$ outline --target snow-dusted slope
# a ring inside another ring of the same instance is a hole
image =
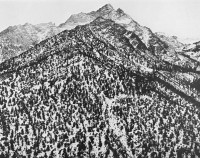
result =
[[[70,157],[118,158],[123,157],[131,158],[138,157],[164,157],[168,158],[175,157],[179,158],[190,155],[199,157],[199,137],[200,115],[198,97],[198,91],[190,86],[195,77],[199,74],[190,67],[178,66],[162,61],[151,53],[137,35],[111,20],[98,18],[90,24],[80,26],[68,31],[64,31],[51,38],[45,40],[23,53],[0,64],[0,140],[0,157],[30,157],[47,158],[61,157],[65,158]]]

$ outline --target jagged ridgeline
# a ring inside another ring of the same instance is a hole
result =
[[[182,85],[190,86],[192,83],[187,76],[198,77],[198,74],[192,66],[186,69],[185,66],[175,65],[163,61],[153,53],[151,49],[147,48],[137,35],[111,20],[105,19],[100,17],[89,24],[79,26],[69,31],[64,31],[36,45],[32,48],[16,57],[10,59],[0,64],[1,77],[0,88],[0,109],[1,113],[0,122],[0,149],[1,157],[36,157],[40,158],[49,157],[98,157],[120,157],[156,157],[182,157],[183,154],[191,154],[199,157],[199,121],[200,115],[198,107],[199,103],[195,96],[190,96],[191,90],[194,95],[198,94],[198,90],[190,89],[186,92],[187,87]]]

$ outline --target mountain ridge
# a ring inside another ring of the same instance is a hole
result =
[[[12,26],[0,33],[0,41],[4,36],[16,36],[12,38],[17,39],[15,40],[8,39],[7,43],[3,39],[1,43],[5,43],[5,44],[1,46],[0,58],[0,62],[10,58],[17,55],[31,47],[39,42],[60,32],[66,29],[70,30],[74,28],[78,25],[84,25],[89,23],[96,19],[97,17],[101,16],[104,18],[111,19],[113,20],[127,29],[134,32],[143,42],[148,48],[153,50],[156,54],[161,56],[168,50],[168,43],[159,39],[148,27],[141,26],[128,15],[121,9],[119,7],[116,11],[111,4],[106,4],[100,8],[96,11],[92,11],[88,13],[83,13],[83,12],[76,14],[71,15],[66,21],[65,23],[61,23],[60,25],[56,26],[52,23],[47,23],[43,27],[41,23],[36,25],[29,24],[19,25],[23,31],[18,30],[18,33],[14,33],[9,35],[9,30],[12,30]],[[158,53],[157,54],[157,50],[163,50]],[[170,50],[175,48],[170,46]],[[13,26],[16,27],[18,26]]]
[[[181,157],[191,151],[192,155],[199,156],[198,150],[199,144],[194,142],[199,139],[198,130],[200,121],[199,102],[197,98],[198,93],[194,87],[186,90],[192,82],[189,75],[198,75],[195,69],[182,66],[173,65],[165,62],[152,53],[135,33],[126,29],[112,20],[99,17],[89,24],[77,26],[71,30],[66,30],[37,44],[32,48],[23,53],[0,64],[1,79],[0,84],[1,93],[0,98],[0,108],[1,112],[0,127],[0,139],[1,137],[0,147],[4,149],[0,151],[1,157],[20,157],[24,156],[35,157],[123,157],[135,157],[152,155],[156,155],[168,157],[176,156]],[[194,96],[190,96],[191,92]]]
[[[112,157],[116,158],[125,157],[164,157],[168,158],[175,157],[179,158],[190,155],[199,157],[199,143],[200,107],[199,90],[194,83],[198,83],[200,79],[200,73],[197,69],[198,63],[180,53],[176,54],[178,59],[168,62],[163,56],[163,47],[156,41],[150,41],[153,48],[149,48],[140,36],[112,20],[100,16],[88,24],[77,26],[73,29],[63,31],[42,41],[19,55],[0,63],[0,149],[0,157],[36,157],[41,158],[46,157],[50,158],[57,157],[88,157],[103,158]],[[160,40],[155,37],[150,40]],[[154,48],[155,44],[159,46]]]

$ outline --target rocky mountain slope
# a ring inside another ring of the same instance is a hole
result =
[[[173,157],[182,158],[183,156],[200,157],[199,147],[200,135],[199,136],[200,114],[199,108],[200,104],[198,99],[199,89],[193,85],[194,80],[199,79],[199,71],[197,71],[197,63],[187,57],[188,64],[171,63],[164,60],[147,47],[137,34],[126,29],[112,20],[100,17],[88,24],[79,26],[71,30],[66,30],[37,44],[32,48],[23,53],[0,64],[0,109],[1,113],[0,126],[0,151],[1,157],[35,157],[42,158],[47,157],[51,158],[56,157],[111,157],[115,158],[126,157],[165,157],[169,158]]]
[[[88,23],[92,21],[98,17],[102,17],[106,19],[110,19],[121,25],[127,29],[127,30],[132,31],[139,37],[146,46],[147,47],[153,49],[156,53],[158,50],[160,54],[165,51],[165,50],[168,46],[163,42],[148,28],[140,25],[135,21],[121,9],[119,7],[116,11],[110,4],[106,4],[106,5],[97,10],[98,11],[93,11],[89,13],[81,13],[72,15],[67,21],[59,26],[62,29],[71,29],[77,26],[78,25],[83,25]]]
[[[33,46],[41,41],[58,33],[59,32],[57,27],[52,23],[45,23],[34,25],[26,23],[26,24],[23,25],[11,26],[4,30],[5,31],[0,32],[0,62],[20,54],[21,53]]]
[[[177,55],[172,51],[170,51],[170,55],[168,54],[166,55],[169,49],[174,49],[175,46],[172,46],[172,44],[178,45],[178,41],[173,43],[172,39],[164,38],[154,33],[148,28],[140,25],[135,21],[121,9],[119,7],[116,11],[110,4],[106,4],[106,5],[102,7],[96,11],[93,11],[89,13],[83,13],[75,14],[69,17],[69,19],[65,22],[56,27],[53,23],[34,25],[28,24],[11,27],[7,29],[0,33],[0,62],[10,58],[17,55],[31,47],[42,40],[52,36],[64,30],[69,30],[74,28],[79,25],[87,24],[94,20],[98,17],[102,17],[106,19],[110,19],[114,21],[127,29],[127,30],[132,31],[136,34],[149,50],[150,50],[158,56],[165,58],[173,63],[177,59]],[[176,59],[173,58],[176,57]]]

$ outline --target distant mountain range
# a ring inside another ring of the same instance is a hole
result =
[[[3,61],[12,57],[18,55],[28,49],[41,41],[58,33],[59,32],[56,26],[52,23],[46,23],[42,24],[34,25],[27,23],[23,25],[11,26],[4,30],[5,31],[0,32],[0,61]]]

